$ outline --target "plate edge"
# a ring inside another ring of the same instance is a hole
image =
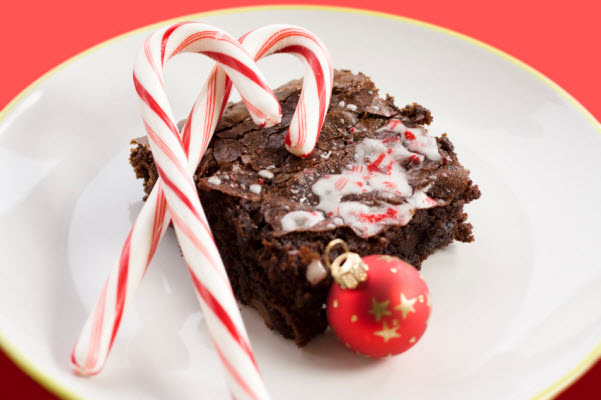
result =
[[[577,109],[596,129],[601,135],[601,123],[575,98],[568,92],[544,74],[529,65],[506,52],[486,43],[462,33],[434,24],[395,14],[354,7],[332,6],[322,5],[290,4],[288,5],[269,5],[223,8],[176,17],[143,26],[113,37],[78,53],[54,67],[31,83],[11,100],[0,112],[0,123],[5,119],[15,106],[40,85],[58,72],[80,59],[111,44],[137,34],[157,28],[164,25],[190,19],[245,12],[277,10],[313,10],[359,14],[384,18],[399,21],[433,30],[459,39],[491,52],[526,71],[553,89]],[[0,330],[0,348],[20,369],[55,395],[67,399],[83,399],[69,389],[53,380],[27,358],[8,340]],[[533,400],[545,399],[555,397],[588,371],[601,356],[601,340],[589,354],[567,373],[545,389],[531,398]]]

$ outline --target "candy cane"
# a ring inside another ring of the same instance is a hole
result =
[[[332,89],[332,67],[325,47],[311,32],[292,26],[274,25],[254,30],[240,39],[246,49],[257,59],[276,53],[290,52],[296,55],[305,62],[305,79],[302,93],[308,93],[298,105],[293,121],[299,121],[301,107],[310,110],[304,114],[309,118],[303,123],[292,123],[286,141],[290,143],[298,143],[291,138],[304,136],[304,154],[312,150],[324,120]],[[170,219],[167,213],[161,185],[157,184],[150,195],[125,244],[119,266],[112,271],[107,286],[115,286],[115,282],[122,282],[116,301],[106,304],[105,290],[86,326],[91,325],[93,320],[98,320],[104,309],[112,306],[116,308],[113,321],[98,329],[110,332],[113,341],[122,313],[132,296],[153,254],[157,244],[169,224]],[[189,156],[189,170],[194,171],[206,149],[219,118],[225,107],[232,86],[221,68],[216,67],[204,87],[184,127],[182,140]],[[73,353],[81,352],[81,358],[85,359],[91,329],[85,329]],[[110,345],[100,357],[101,361],[97,363],[99,371],[110,349]],[[304,133],[299,133],[300,129],[294,130],[303,126],[308,127]]]
[[[229,386],[235,398],[264,398],[268,397],[253,356],[240,314],[227,277],[198,198],[195,185],[187,166],[188,160],[177,131],[163,83],[162,74],[165,62],[175,55],[184,52],[199,52],[217,60],[230,77],[247,104],[255,122],[264,125],[278,123],[280,118],[279,104],[266,84],[254,62],[238,42],[221,30],[199,23],[185,23],[162,29],[149,37],[139,54],[134,69],[134,85],[140,99],[141,112],[158,171],[162,179],[160,183],[174,224],[178,240],[191,274],[215,345],[226,369]],[[72,355],[72,363],[82,373],[97,373],[100,350],[109,348],[114,339],[115,329],[111,335],[102,330],[105,313],[111,314],[111,309],[103,306],[96,310],[94,318],[84,339],[84,354],[76,347]],[[101,296],[103,304],[110,296],[118,301],[125,292],[118,287],[128,283],[127,279],[116,282],[116,286],[105,286]],[[123,256],[132,251],[139,251],[126,246]]]

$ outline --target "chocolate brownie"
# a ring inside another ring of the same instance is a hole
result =
[[[267,325],[301,346],[326,329],[325,303],[331,280],[324,267],[323,252],[328,242],[336,238],[344,239],[351,250],[362,255],[385,254],[398,256],[418,268],[431,253],[455,241],[473,242],[472,228],[463,209],[465,204],[480,197],[480,190],[470,179],[468,170],[459,163],[453,145],[446,135],[436,138],[429,136],[425,127],[433,121],[430,111],[415,103],[399,110],[391,97],[380,98],[373,82],[366,75],[336,70],[330,107],[315,150],[308,158],[298,158],[285,150],[284,139],[301,91],[302,80],[291,81],[274,91],[282,106],[282,124],[268,129],[254,126],[242,102],[228,105],[212,141],[195,174],[198,193],[238,300],[257,309]],[[138,178],[143,178],[145,192],[149,193],[158,177],[146,139],[135,139],[130,159]]]

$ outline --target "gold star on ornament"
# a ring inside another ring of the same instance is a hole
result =
[[[390,268],[390,270],[392,273],[396,273],[397,271],[397,269],[395,268]]]
[[[390,262],[398,260],[397,259],[397,258],[392,256],[386,255],[380,255],[379,254],[378,259],[383,260],[390,263]]]
[[[388,327],[386,322],[384,320],[382,330],[374,332],[374,335],[381,336],[386,344],[390,339],[396,338],[400,338],[402,336],[395,330],[399,329],[399,326],[394,326],[390,328]]]
[[[358,316],[356,315],[352,315],[351,320],[352,324],[353,323],[358,321]]]
[[[414,343],[416,342],[416,338],[415,337],[411,337],[409,340],[409,343]]]
[[[372,297],[372,307],[369,311],[368,313],[374,315],[375,319],[379,322],[380,321],[382,317],[392,314],[390,310],[387,309],[390,302],[389,300],[383,301],[384,302],[379,302],[374,298],[376,297]]]
[[[402,312],[402,318],[405,319],[408,313],[412,312],[415,313],[414,305],[417,300],[417,298],[415,298],[407,299],[403,293],[401,293],[400,304],[394,308],[394,309]]]
[[[334,308],[338,308],[338,301],[336,298],[333,302],[333,306]]]

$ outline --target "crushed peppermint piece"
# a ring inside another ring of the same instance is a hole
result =
[[[437,206],[438,202],[425,194],[428,188],[414,191],[409,184],[406,171],[403,167],[404,162],[420,163],[425,156],[409,150],[410,144],[424,137],[418,132],[410,131],[416,139],[409,139],[405,134],[406,127],[395,135],[382,139],[367,138],[356,145],[354,158],[355,164],[346,165],[341,173],[321,176],[312,187],[312,191],[319,199],[318,209],[328,216],[328,223],[350,226],[358,236],[367,237],[377,234],[387,225],[405,225],[410,221],[417,209]],[[342,200],[350,195],[358,195],[375,191],[383,201],[373,204],[368,204],[354,200]],[[397,127],[386,126],[386,132]]]
[[[324,279],[328,276],[328,271],[319,259],[315,259],[311,261],[307,267],[306,274],[306,279],[313,285],[315,285]]]
[[[275,166],[275,165],[271,165],[265,168],[268,170],[277,168]]]
[[[340,101],[338,105],[340,106],[338,107],[344,107],[345,106],[345,102],[344,101]]]
[[[320,212],[298,211],[292,211],[283,216],[280,222],[281,222],[282,230],[286,232],[296,231],[297,230],[310,229],[324,220],[324,216]]]
[[[433,161],[438,161],[442,158],[438,150],[436,139],[428,134],[424,128],[420,126],[413,128],[408,128],[399,119],[391,119],[387,124],[377,130],[376,132],[391,132],[399,134],[406,148],[412,152],[420,154]]]
[[[267,179],[271,179],[275,176],[274,175],[271,171],[265,170],[261,170],[257,173],[262,177]]]
[[[208,178],[207,182],[214,185],[220,185],[222,182],[220,178],[216,176],[210,176],[212,177]]]
[[[438,205],[438,201],[437,201],[430,197],[426,194],[430,189],[433,183],[431,183],[421,190],[417,191],[410,197],[405,200],[419,209],[426,208],[430,208]]]
[[[329,152],[320,154],[320,157],[323,159],[327,159],[331,156],[332,152],[333,151],[327,151]]]
[[[261,192],[262,188],[260,184],[252,184],[249,186],[249,190],[254,193],[257,194],[259,194]]]
[[[352,104],[348,104],[346,107],[351,110],[353,111],[357,111],[358,109],[358,107],[356,105]]]

